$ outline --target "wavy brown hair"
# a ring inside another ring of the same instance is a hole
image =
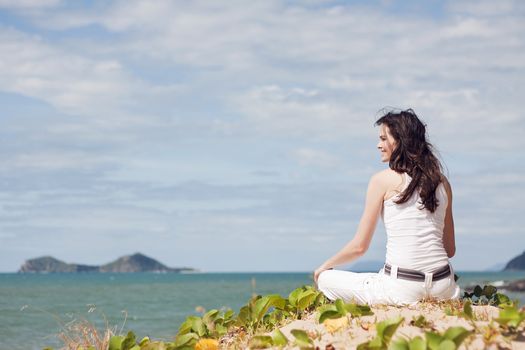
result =
[[[420,120],[412,109],[396,112],[391,111],[385,114],[376,121],[375,125],[385,124],[389,129],[390,133],[396,142],[396,146],[391,155],[389,163],[389,167],[393,170],[399,173],[406,172],[412,179],[409,185],[398,200],[395,201],[396,204],[406,203],[412,195],[414,191],[418,190],[422,201],[423,206],[421,210],[425,208],[433,213],[439,204],[436,194],[436,190],[438,186],[442,181],[442,167],[441,163],[435,155],[433,151],[434,147],[428,142],[426,132],[426,125]]]

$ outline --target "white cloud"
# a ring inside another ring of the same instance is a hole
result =
[[[23,9],[36,9],[43,8],[52,7],[56,6],[62,2],[62,0],[0,0],[0,8]]]
[[[254,127],[261,131],[272,132],[294,136],[302,136],[307,135],[322,138],[340,137],[344,135],[359,134],[364,126],[369,128],[372,123],[354,110],[327,96],[322,96],[319,91],[300,88],[285,88],[275,85],[269,85],[254,88],[242,95],[236,96],[232,99],[232,103],[247,120],[247,127]]]
[[[307,148],[301,148],[293,151],[292,153],[293,157],[297,159],[300,164],[306,166],[329,167],[333,167],[342,163],[339,158],[325,151]]]
[[[114,59],[97,62],[82,56],[71,54],[64,49],[47,44],[42,38],[28,35],[13,29],[0,28],[0,48],[3,53],[0,59],[0,69],[3,73],[0,79],[0,90],[14,92],[41,99],[65,111],[75,113],[86,113],[91,110],[101,111],[102,107],[115,109],[130,92],[130,86],[134,82],[122,69],[121,65]]]
[[[19,154],[13,157],[10,161],[12,167],[15,168],[37,169],[41,171],[70,170],[78,170],[93,169],[101,165],[114,163],[115,159],[111,157],[84,152],[64,151],[52,152],[36,152],[29,154]]]
[[[515,14],[516,11],[521,12],[525,9],[522,2],[510,0],[495,1],[487,0],[464,0],[462,1],[449,1],[447,6],[450,11],[470,15],[491,17],[504,15]]]

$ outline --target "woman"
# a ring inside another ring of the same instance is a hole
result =
[[[434,297],[441,300],[458,298],[460,291],[454,280],[454,274],[448,259],[455,255],[454,225],[452,211],[452,190],[442,171],[441,164],[433,153],[431,144],[427,141],[425,126],[412,110],[385,113],[375,124],[379,126],[379,142],[377,147],[381,153],[381,161],[389,163],[389,168],[372,175],[368,187],[364,211],[354,238],[336,254],[321,265],[313,274],[319,290],[332,300],[340,298],[348,301],[352,300],[361,304],[414,304],[423,299]],[[378,220],[381,215],[384,222],[387,235],[386,264],[378,273],[355,273],[332,268],[355,260],[367,251]]]

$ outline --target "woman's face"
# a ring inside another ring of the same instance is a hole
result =
[[[377,147],[381,153],[381,162],[389,162],[392,153],[395,148],[396,143],[390,132],[389,127],[382,123],[379,127],[379,141]]]

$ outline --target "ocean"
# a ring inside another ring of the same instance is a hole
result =
[[[47,346],[59,348],[62,342],[56,336],[73,322],[86,319],[102,329],[107,325],[121,331],[133,330],[138,337],[149,336],[154,339],[172,340],[181,322],[189,315],[216,308],[231,308],[237,312],[249,299],[253,293],[264,294],[278,293],[285,296],[294,289],[305,284],[312,284],[311,273],[225,273],[167,274],[144,273],[124,274],[99,274],[95,273],[73,274],[25,274],[5,273],[0,275],[0,350],[21,350],[41,349]],[[499,284],[503,281],[525,278],[525,272],[456,272],[460,277],[458,282],[462,288],[477,284]],[[512,298],[525,303],[525,293],[506,293]]]

